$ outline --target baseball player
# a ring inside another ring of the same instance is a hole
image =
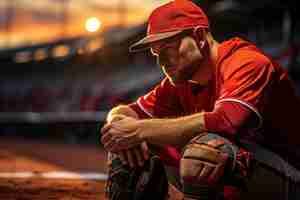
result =
[[[132,167],[136,165],[141,166],[149,159],[149,152],[152,147],[156,147],[156,151],[163,163],[167,172],[168,180],[182,192],[185,199],[279,199],[284,200],[299,199],[300,140],[298,121],[297,117],[300,112],[300,103],[286,71],[253,44],[240,38],[233,38],[220,43],[215,40],[210,30],[208,18],[199,6],[188,0],[180,0],[167,3],[155,9],[149,16],[147,36],[131,46],[130,51],[137,51],[149,48],[157,60],[166,77],[154,89],[131,104],[118,106],[112,109],[108,115],[107,122],[103,127],[101,141],[106,149],[126,164]]]

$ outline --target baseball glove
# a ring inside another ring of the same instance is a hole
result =
[[[106,197],[110,200],[149,200],[147,199],[163,200],[167,198],[168,192],[168,182],[166,176],[165,170],[161,160],[158,156],[151,156],[149,160],[145,164],[143,167],[131,168],[127,165],[123,165],[121,161],[117,157],[111,160],[109,167],[109,175],[108,179],[106,183]]]

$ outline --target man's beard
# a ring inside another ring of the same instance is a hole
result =
[[[175,85],[180,84],[189,80],[191,80],[196,71],[199,69],[199,64],[200,64],[199,60],[198,60],[194,62],[189,64],[190,65],[184,66],[182,67],[175,71],[177,72],[173,74],[174,75],[170,77]]]

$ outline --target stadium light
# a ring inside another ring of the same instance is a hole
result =
[[[94,32],[98,31],[101,25],[101,23],[99,19],[95,17],[91,17],[87,19],[85,25],[86,30],[89,32]]]

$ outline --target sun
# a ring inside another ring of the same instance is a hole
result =
[[[86,30],[89,32],[94,32],[98,31],[101,26],[101,23],[99,19],[95,17],[91,17],[87,19],[85,25]]]

